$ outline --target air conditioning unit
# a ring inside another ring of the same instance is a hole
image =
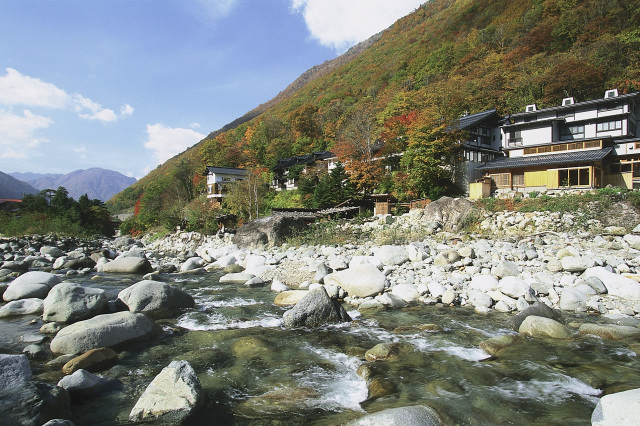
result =
[[[532,112],[537,111],[537,107],[536,104],[529,104],[531,105],[527,105],[525,111],[528,112]]]
[[[562,106],[564,106],[573,105],[575,102],[573,97],[568,97],[570,98],[564,98],[562,101]]]
[[[605,93],[605,99],[608,98],[613,98],[618,96],[618,90],[616,89],[610,89],[612,90],[607,90]]]

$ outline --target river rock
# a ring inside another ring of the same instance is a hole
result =
[[[0,391],[13,388],[29,381],[32,375],[28,358],[24,355],[14,355],[0,354]]]
[[[110,367],[117,362],[118,356],[116,352],[109,348],[100,348],[96,349],[93,349],[66,362],[62,368],[63,373],[67,374],[71,374],[78,370],[83,369],[92,372],[100,371]]]
[[[400,348],[398,344],[381,343],[376,345],[372,348],[366,351],[365,356],[366,361],[388,360],[392,360],[397,358]]]
[[[284,313],[283,318],[285,327],[308,327],[313,328],[332,323],[349,322],[351,318],[341,304],[330,299],[324,287],[320,286],[311,290],[291,309]]]
[[[143,275],[152,272],[153,268],[148,260],[143,257],[119,257],[110,262],[104,264],[98,268],[99,272],[110,273],[119,273]]]
[[[386,280],[384,274],[375,266],[371,264],[363,264],[340,271],[325,276],[324,281],[327,285],[335,284],[341,287],[352,297],[365,297],[374,296],[380,293],[384,290]]]
[[[278,306],[292,306],[296,304],[306,296],[310,292],[307,290],[286,290],[281,292],[276,296],[274,300],[274,304]]]
[[[520,278],[515,276],[504,276],[499,282],[497,288],[500,292],[508,296],[517,299],[529,295],[532,291],[530,285]]]
[[[380,260],[383,264],[388,266],[399,265],[403,264],[409,260],[409,255],[407,251],[402,247],[389,245],[384,245],[378,249],[375,253],[375,257]]]
[[[389,408],[375,413],[369,414],[348,423],[347,426],[371,426],[375,425],[396,426],[439,426],[444,424],[442,417],[436,411],[430,407],[425,405],[417,405],[415,406]]]
[[[286,291],[290,290],[290,288],[283,283],[278,279],[274,278],[272,281],[271,287],[270,287],[272,291],[280,293]]]
[[[193,308],[195,304],[193,297],[184,291],[171,286],[165,283],[151,280],[143,280],[123,290],[118,293],[117,303],[122,303],[132,312],[141,312],[157,318],[165,316],[170,316],[182,309]]]
[[[204,264],[204,259],[201,257],[192,257],[188,259],[180,266],[180,271],[182,272],[186,272],[190,271],[195,270],[202,267]]]
[[[564,288],[560,297],[560,301],[559,305],[561,310],[582,312],[586,311],[587,296],[579,290],[575,288],[569,287]]]
[[[442,226],[445,231],[456,232],[459,228],[466,220],[474,209],[474,204],[465,198],[452,198],[444,196],[428,204],[424,209],[424,217],[430,221],[436,222]]]
[[[186,361],[173,361],[162,370],[152,381],[138,400],[131,411],[128,419],[133,422],[146,421],[155,421],[159,420],[167,424],[181,424],[194,410],[202,402],[202,390],[198,378],[190,364]]]
[[[60,278],[53,274],[41,271],[31,271],[25,273],[14,280],[5,291],[3,295],[3,299],[8,302],[10,301],[29,298],[35,298],[44,299],[52,287],[61,282]]]
[[[237,273],[231,273],[224,275],[219,279],[219,283],[224,284],[243,284],[255,277],[255,275],[248,273],[241,272]]]
[[[71,269],[75,270],[88,268],[90,269],[96,267],[96,262],[91,257],[83,256],[84,257],[70,259],[63,263],[62,268],[65,269]]]
[[[83,353],[95,348],[115,346],[150,334],[155,328],[155,322],[144,314],[128,312],[116,312],[118,313],[99,315],[90,319],[74,323],[60,330],[50,344],[53,353],[74,354]]]
[[[18,386],[0,391],[0,411],[1,415],[0,422],[4,425],[39,426],[52,419],[71,417],[69,393],[62,388],[39,382],[28,381]]]
[[[65,282],[57,285],[50,291],[44,301],[44,305],[43,320],[50,322],[69,323],[90,318],[108,311],[108,298],[104,290],[95,288],[87,287],[74,283]]]
[[[489,292],[497,288],[499,283],[498,279],[491,275],[474,275],[469,284],[469,289],[477,290],[484,292]]]
[[[572,332],[564,325],[550,318],[540,317],[533,315],[531,315],[526,317],[520,326],[519,331],[521,334],[533,337],[551,338],[558,339],[568,339],[572,337]]]
[[[455,250],[451,249],[440,252],[435,258],[434,261],[434,265],[441,266],[452,264],[461,259],[460,254]]]
[[[270,391],[258,396],[250,397],[240,403],[234,408],[234,412],[245,418],[256,419],[262,419],[272,416],[281,416],[286,413],[298,413],[301,407],[306,406],[309,400],[316,400],[319,396],[318,391],[308,387],[299,386],[288,388],[281,388]]]
[[[510,334],[506,335],[499,335],[483,341],[479,343],[480,348],[492,356],[497,356],[505,349],[511,346],[516,343],[521,339],[521,335]]]
[[[623,238],[626,243],[632,248],[638,250],[640,250],[640,235],[632,234],[625,234]]]
[[[619,340],[627,338],[636,338],[640,337],[640,329],[636,327],[612,324],[590,324],[589,323],[580,325],[578,332],[581,334],[595,335],[604,339],[613,340]]]
[[[117,249],[123,249],[132,246],[136,242],[132,237],[128,236],[122,236],[114,239],[112,243],[113,247]]]
[[[41,254],[45,256],[49,256],[53,258],[58,258],[64,255],[63,251],[58,248],[59,247],[51,246],[42,246],[39,251],[40,253]]]
[[[36,298],[30,298],[26,299],[21,299],[10,302],[0,308],[0,318],[25,315],[40,315],[43,311],[43,300]]]
[[[79,369],[73,373],[64,377],[58,382],[57,386],[67,390],[72,399],[80,399],[92,396],[99,392],[109,381],[103,377],[102,377],[89,372],[83,369]]]
[[[417,302],[420,296],[420,293],[415,285],[411,284],[398,284],[392,288],[392,294],[398,297],[407,303],[413,303]]]
[[[435,298],[441,297],[447,289],[445,286],[438,282],[430,282],[427,286],[430,295]]]
[[[270,247],[277,246],[283,243],[285,239],[306,228],[307,224],[305,218],[277,215],[260,218],[247,223],[239,228],[233,238],[233,242],[240,248],[262,247]]]
[[[602,267],[592,267],[594,268],[589,268],[584,272],[583,277],[588,282],[589,278],[594,277],[598,278],[603,283],[607,290],[607,293],[613,296],[617,296],[622,298],[636,301],[640,301],[640,283],[632,279],[613,273]]]
[[[543,303],[539,302],[535,302],[535,303],[516,315],[512,317],[508,320],[508,324],[510,328],[517,331],[520,327],[525,318],[532,315],[536,316],[549,318],[559,322],[563,322],[562,316],[561,312],[553,309]]]
[[[497,276],[495,277],[502,278],[508,276],[516,276],[520,274],[519,268],[517,264],[511,261],[506,260],[502,260],[497,262],[494,266],[491,271],[492,275]]]
[[[580,256],[566,256],[561,259],[562,268],[568,272],[582,272],[586,270],[589,266],[587,260]]]
[[[591,426],[632,426],[637,425],[640,417],[640,389],[633,389],[627,391],[615,393],[603,396],[596,405],[591,417]]]

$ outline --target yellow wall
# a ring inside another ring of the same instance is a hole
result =
[[[547,186],[548,182],[547,181],[547,170],[542,171],[524,172],[525,187],[538,187]]]
[[[469,183],[469,199],[477,199],[486,198],[490,196],[491,183],[479,182]]]
[[[550,189],[555,189],[559,188],[558,175],[558,170],[547,170],[547,188]]]

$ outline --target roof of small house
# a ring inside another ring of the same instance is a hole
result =
[[[465,130],[476,126],[486,120],[491,118],[494,119],[499,119],[500,117],[497,113],[497,109],[492,109],[484,111],[478,113],[466,115],[459,118],[456,127],[458,129]]]
[[[210,174],[208,173],[215,174],[213,173],[221,174],[242,175],[246,175],[247,171],[246,169],[236,168],[217,167],[213,166],[206,166],[206,170],[205,174]]]
[[[555,154],[529,155],[520,157],[501,157],[488,162],[478,168],[478,170],[490,171],[493,170],[516,169],[547,165],[569,165],[588,162],[600,161],[606,157],[613,150],[613,146],[601,149],[566,152]]]
[[[335,156],[335,154],[329,151],[322,151],[318,152],[314,152],[310,154],[292,157],[278,160],[278,164],[272,170],[283,170],[299,164],[306,165],[310,164],[316,161],[329,159]]]

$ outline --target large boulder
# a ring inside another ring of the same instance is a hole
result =
[[[70,399],[67,391],[59,387],[43,383],[30,381],[21,385],[0,391],[0,423],[4,425],[39,426],[45,424],[48,420],[66,418],[70,418]]]
[[[283,307],[296,305],[299,301],[303,299],[309,292],[308,290],[287,290],[280,292],[275,298],[273,303],[277,306],[283,306]]]
[[[112,261],[99,266],[99,271],[107,273],[115,273],[138,274],[143,275],[152,272],[153,269],[149,261],[143,257],[119,257]]]
[[[95,288],[87,287],[74,283],[65,282],[54,287],[45,298],[43,316],[44,321],[64,323],[70,323],[90,318],[108,311],[108,298],[104,290]]]
[[[468,200],[463,198],[457,198],[443,197],[428,204],[424,210],[424,216],[427,220],[439,223],[445,231],[457,232],[464,223],[474,209],[474,204]]]
[[[277,246],[283,243],[285,239],[306,228],[307,224],[303,218],[278,215],[279,216],[270,216],[254,220],[240,227],[233,238],[233,242],[238,246],[242,248],[259,247],[270,247]]]
[[[74,323],[60,330],[50,344],[51,351],[55,353],[72,354],[80,354],[96,348],[105,347],[112,347],[150,334],[155,328],[155,322],[144,314],[128,312],[116,312],[118,313],[99,315],[90,319]]]
[[[41,271],[31,271],[25,273],[14,280],[5,291],[3,295],[4,301],[10,301],[29,298],[35,298],[44,299],[52,288],[57,284],[61,282],[60,278],[53,274]]]
[[[181,424],[193,411],[200,403],[202,399],[202,390],[198,378],[190,364],[186,361],[173,361],[158,374],[145,390],[134,406],[129,416],[129,420],[133,422],[158,420],[165,424]]]
[[[8,317],[24,315],[40,315],[43,311],[43,300],[36,298],[30,298],[28,299],[22,299],[13,301],[8,303],[0,308],[0,318],[4,318]]]
[[[536,338],[541,337],[541,338],[568,339],[574,336],[569,328],[553,319],[531,315],[526,317],[520,326],[519,330],[520,334]]]
[[[184,291],[171,286],[165,283],[151,280],[143,280],[121,291],[118,295],[118,303],[122,303],[132,312],[141,312],[149,315],[153,317],[160,317],[174,314],[181,309],[189,308],[193,308],[195,304],[193,297]]]
[[[365,297],[374,296],[384,291],[386,278],[384,274],[375,266],[371,264],[361,264],[341,271],[335,272],[324,277],[324,281],[325,285],[335,284],[341,287],[352,297]]]
[[[96,267],[96,261],[90,257],[84,256],[83,257],[75,258],[70,259],[63,263],[62,268],[65,269],[76,269],[74,270],[88,268],[90,269]]]
[[[559,322],[563,322],[562,312],[553,309],[543,303],[539,302],[535,302],[535,303],[516,315],[512,317],[508,320],[508,324],[510,328],[517,331],[524,320],[529,316],[535,316],[549,318]]]
[[[385,265],[391,266],[403,264],[409,260],[409,255],[406,249],[402,247],[390,245],[385,245],[376,250],[375,257],[381,261]]]
[[[637,327],[613,324],[594,324],[586,323],[579,326],[579,334],[595,335],[607,340],[619,340],[629,338],[637,339],[640,335],[640,331]]]
[[[628,426],[637,425],[640,414],[640,389],[630,390],[606,395],[600,399],[592,413],[591,420],[592,426],[608,426],[612,425],[621,426]]]
[[[425,405],[417,405],[415,406],[389,408],[375,413],[369,414],[348,423],[348,426],[367,426],[374,425],[397,426],[437,426],[445,424],[442,418],[436,411],[430,407]]]
[[[292,308],[283,314],[284,325],[287,327],[318,327],[330,323],[337,323],[351,321],[350,317],[339,302],[335,302],[330,299],[324,287],[320,286],[313,289]]]
[[[605,286],[609,295],[616,296],[626,299],[638,301],[640,300],[640,283],[632,279],[613,273],[602,267],[594,267],[586,269],[582,277],[586,280],[592,277],[598,278]]]
[[[30,367],[29,361],[26,355],[12,355],[0,354],[0,391],[18,386],[30,380],[32,375]]]

